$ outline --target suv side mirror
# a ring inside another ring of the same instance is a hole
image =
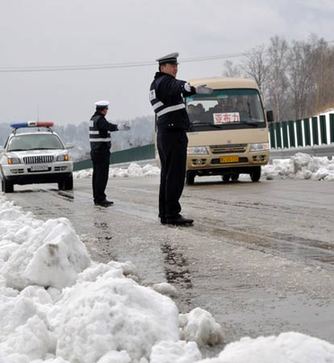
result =
[[[74,147],[74,145],[70,144],[66,144],[65,147],[65,149],[73,149]]]
[[[272,122],[274,121],[274,117],[273,112],[274,111],[270,110],[266,112],[267,122]]]

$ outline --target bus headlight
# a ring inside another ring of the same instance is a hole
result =
[[[194,155],[209,155],[208,148],[204,146],[196,146],[194,147],[188,147],[187,150],[187,154]]]
[[[21,164],[21,160],[19,158],[15,157],[7,157],[7,161],[8,165],[19,164]]]
[[[264,151],[269,150],[269,143],[258,143],[254,144],[250,144],[250,151]]]

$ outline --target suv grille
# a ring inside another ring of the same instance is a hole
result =
[[[247,144],[227,144],[223,145],[211,145],[210,148],[212,153],[215,154],[234,153],[238,153],[245,152],[247,147]]]
[[[54,160],[54,156],[52,155],[43,155],[41,156],[35,156],[23,157],[23,160],[25,164],[33,164],[44,163],[53,162]]]

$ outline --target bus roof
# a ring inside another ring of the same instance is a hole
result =
[[[209,78],[195,79],[190,81],[189,83],[194,86],[202,85],[206,85],[211,88],[216,89],[232,89],[239,88],[254,89],[258,90],[258,88],[257,84],[253,79],[241,78],[232,78],[216,77],[212,77],[214,78]]]

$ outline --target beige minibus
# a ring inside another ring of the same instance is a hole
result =
[[[240,174],[249,174],[252,181],[257,183],[261,176],[261,166],[267,164],[269,159],[268,122],[273,120],[271,110],[265,114],[259,90],[255,81],[250,79],[228,78],[211,78],[207,79],[198,79],[190,82],[192,86],[206,85],[214,90],[212,94],[196,94],[186,98],[186,104],[191,124],[188,134],[187,166],[186,183],[192,186],[196,176],[221,175],[224,182],[237,181]]]

